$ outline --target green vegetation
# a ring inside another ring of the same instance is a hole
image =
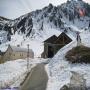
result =
[[[85,46],[78,46],[71,49],[71,50],[67,52],[66,56],[65,56],[67,60],[73,63],[90,63],[90,48]]]

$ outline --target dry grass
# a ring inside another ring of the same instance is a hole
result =
[[[90,48],[85,46],[78,46],[71,49],[71,50],[67,52],[66,56],[65,56],[67,60],[73,63],[90,63]]]

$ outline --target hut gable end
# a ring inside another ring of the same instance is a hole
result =
[[[54,35],[52,36],[43,42],[46,43],[53,43],[57,40],[57,36]]]
[[[63,32],[58,36],[58,38],[55,42],[55,44],[67,44],[71,42],[72,40],[68,35]]]
[[[14,52],[13,51],[10,45],[9,45],[5,53],[5,54],[10,52]]]

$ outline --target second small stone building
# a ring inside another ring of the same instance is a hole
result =
[[[15,46],[11,46],[9,45],[6,51],[2,57],[4,62],[5,61],[6,61],[20,59],[24,59],[28,57],[30,58],[34,58],[34,53],[30,48],[28,51],[28,49]]]

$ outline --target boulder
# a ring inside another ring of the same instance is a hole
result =
[[[69,90],[69,89],[68,85],[64,85],[60,90]]]
[[[83,76],[83,75],[80,74],[76,72],[72,71],[72,73],[71,71],[72,75],[70,79],[70,81],[69,90],[86,90],[86,81]]]

